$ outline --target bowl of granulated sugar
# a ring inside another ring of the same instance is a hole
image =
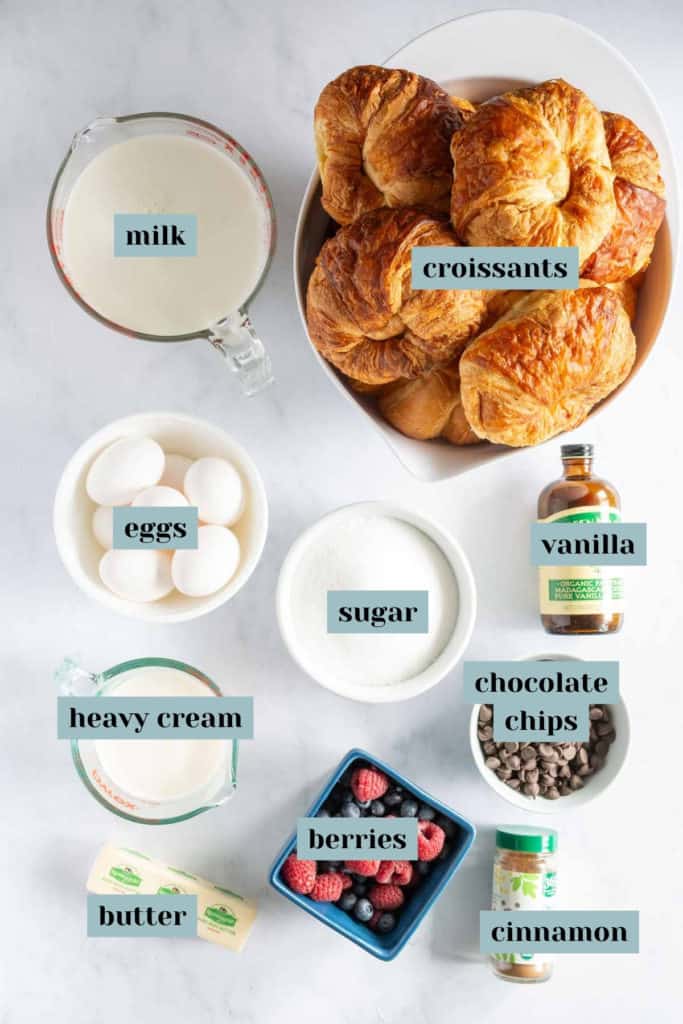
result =
[[[470,563],[458,542],[437,523],[419,513],[390,502],[368,502],[346,506],[327,514],[299,535],[284,560],[278,580],[276,604],[280,632],[289,653],[302,670],[321,685],[345,697],[371,703],[407,700],[433,687],[447,675],[462,657],[470,638],[476,616],[476,590]]]

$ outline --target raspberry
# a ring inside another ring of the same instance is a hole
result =
[[[351,780],[351,788],[357,800],[363,803],[382,797],[389,787],[389,781],[384,773],[375,768],[359,768],[354,771]]]
[[[402,890],[398,886],[390,884],[374,884],[368,894],[368,898],[376,910],[395,910],[402,906],[404,901],[404,895]]]
[[[341,897],[344,887],[342,874],[331,872],[317,876],[315,883],[310,893],[312,899],[319,902],[335,902]]]
[[[341,874],[342,882],[342,887],[343,891],[347,890],[353,886],[353,881],[349,874]]]
[[[418,858],[422,861],[430,861],[435,859],[441,852],[443,848],[445,840],[445,834],[443,829],[431,821],[420,820],[418,823]]]
[[[393,878],[395,862],[389,861],[382,861],[376,875],[376,882],[384,884],[389,883]]]
[[[362,876],[371,877],[375,876],[380,866],[380,860],[361,860],[359,861],[346,861],[345,866],[354,873]]]
[[[287,858],[282,869],[282,876],[285,883],[291,890],[299,894],[309,894],[313,888],[316,880],[316,862],[311,860],[299,860],[296,854],[292,853]]]
[[[411,882],[413,875],[413,868],[410,862],[398,861],[400,862],[395,862],[395,868],[393,878],[392,880],[395,885],[403,886],[407,885]]]
[[[392,883],[396,885],[406,885],[410,882],[413,873],[412,866],[409,861],[382,861],[379,869],[376,875],[376,881],[383,884]]]

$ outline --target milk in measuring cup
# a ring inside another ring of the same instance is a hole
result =
[[[68,280],[84,302],[102,316],[129,330],[162,337],[196,333],[238,309],[253,293],[268,258],[268,228],[262,203],[250,178],[232,159],[217,147],[185,135],[152,134],[112,144],[87,164],[74,184],[64,209],[62,260]],[[193,214],[197,219],[197,254],[193,256],[114,256],[114,214]]]
[[[171,801],[188,797],[224,774],[231,744],[225,740],[194,740],[190,739],[144,740],[111,739],[95,741],[96,755],[109,778],[126,793],[140,800],[158,802]],[[211,693],[202,682],[185,672],[170,667],[148,666],[132,669],[119,675],[103,693],[108,697],[207,697]]]

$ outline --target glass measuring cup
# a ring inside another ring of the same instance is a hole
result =
[[[76,770],[86,788],[97,801],[113,813],[130,821],[143,824],[164,825],[186,820],[228,801],[236,790],[239,740],[227,740],[227,755],[220,769],[204,786],[181,798],[158,801],[142,799],[126,792],[107,774],[98,755],[95,740],[79,739],[71,741],[71,753]],[[101,673],[91,673],[79,666],[73,659],[66,658],[54,675],[61,696],[112,696],[122,676],[137,669],[153,667],[170,668],[189,675],[204,685],[215,696],[223,695],[217,685],[200,671],[184,663],[164,658],[142,658],[121,663]]]
[[[47,219],[48,244],[55,268],[66,289],[80,306],[95,319],[118,332],[147,341],[166,342],[205,339],[224,357],[230,369],[236,374],[245,394],[253,395],[272,382],[271,362],[258,335],[254,331],[248,312],[249,305],[261,287],[271,262],[275,246],[276,226],[272,199],[266,182],[256,163],[236,140],[211,124],[189,116],[166,112],[152,112],[118,117],[100,117],[76,134],[55,178],[48,202]],[[79,292],[70,278],[64,261],[63,232],[65,209],[76,182],[88,164],[110,147],[127,140],[152,135],[174,135],[188,138],[218,150],[235,164],[247,177],[263,213],[263,262],[256,284],[237,309],[225,309],[224,314],[204,328],[192,333],[165,335],[143,333],[109,319],[93,308]]]

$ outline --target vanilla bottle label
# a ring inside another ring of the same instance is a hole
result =
[[[539,600],[541,613],[551,615],[576,615],[611,614],[624,611],[624,581],[619,569],[608,566],[540,566],[539,571]],[[617,509],[592,505],[575,507],[538,520],[542,523],[618,522],[621,518]]]

